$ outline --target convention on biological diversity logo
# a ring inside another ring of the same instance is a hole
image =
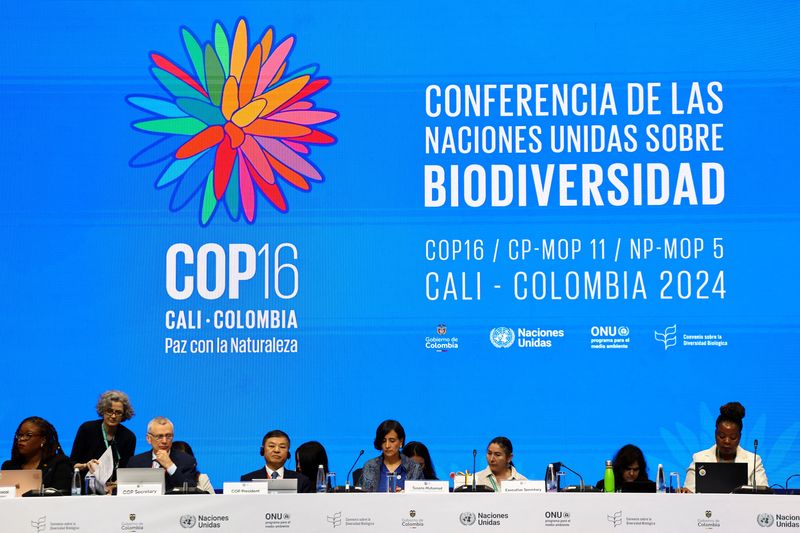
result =
[[[185,69],[156,51],[151,53],[151,73],[165,91],[167,98],[144,95],[128,95],[127,102],[152,116],[131,123],[134,129],[160,137],[138,153],[129,162],[131,167],[159,166],[160,170],[155,188],[173,187],[170,210],[176,213],[198,198],[200,223],[204,226],[211,221],[220,204],[224,204],[230,218],[236,221],[243,214],[249,224],[255,221],[258,194],[262,195],[270,205],[283,214],[289,209],[281,187],[282,181],[302,191],[310,191],[310,182],[323,182],[323,174],[308,159],[312,145],[334,144],[337,139],[317,127],[338,118],[336,111],[317,109],[310,98],[330,84],[330,78],[315,76],[319,66],[311,65],[290,72],[288,58],[295,42],[292,34],[273,47],[274,32],[270,26],[258,40],[251,41],[246,20],[240,19],[231,40],[220,22],[214,23],[214,35],[210,42],[201,43],[188,28],[182,28],[183,45],[192,69]]]

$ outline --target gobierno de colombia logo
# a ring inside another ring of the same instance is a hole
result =
[[[288,58],[296,39],[291,35],[273,47],[274,32],[270,26],[258,40],[251,42],[246,19],[240,19],[231,40],[220,22],[215,22],[213,40],[202,44],[188,28],[181,28],[183,45],[192,68],[188,71],[158,52],[151,52],[151,73],[167,94],[167,98],[145,95],[128,95],[127,102],[152,116],[132,122],[132,128],[160,137],[129,160],[132,167],[158,166],[161,170],[155,184],[156,189],[173,186],[169,209],[176,213],[198,198],[200,225],[208,225],[222,203],[232,220],[239,220],[241,215],[250,223],[255,222],[258,193],[273,207],[283,214],[289,209],[281,185],[285,182],[302,191],[310,191],[310,182],[323,182],[323,173],[308,159],[312,145],[334,144],[337,139],[318,127],[337,118],[338,112],[316,108],[311,98],[330,83],[330,78],[316,76],[317,64],[290,71]]]

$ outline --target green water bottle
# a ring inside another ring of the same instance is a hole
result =
[[[604,478],[604,488],[605,492],[610,493],[615,493],[615,478],[614,474],[611,460],[607,460]]]

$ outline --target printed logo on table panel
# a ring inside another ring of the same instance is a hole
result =
[[[493,346],[497,348],[508,348],[514,343],[515,337],[513,330],[507,327],[495,327],[490,332],[490,340]]]
[[[133,129],[158,136],[157,140],[136,154],[129,162],[131,167],[158,167],[156,189],[172,187],[169,209],[175,213],[191,203],[199,206],[199,221],[202,226],[208,225],[222,204],[232,220],[237,221],[243,216],[248,223],[255,223],[258,195],[281,214],[287,212],[288,206],[282,187],[288,184],[302,191],[310,191],[312,182],[323,182],[323,174],[309,159],[312,146],[333,144],[337,139],[318,127],[339,117],[337,112],[316,108],[312,97],[330,84],[330,78],[317,76],[318,65],[311,65],[290,71],[289,56],[295,43],[293,34],[276,44],[271,26],[253,41],[245,19],[240,19],[231,38],[220,22],[215,22],[213,38],[203,44],[188,28],[182,28],[182,42],[191,66],[187,69],[157,52],[151,52],[151,73],[166,93],[166,98],[147,95],[128,95],[127,102],[151,115],[132,123]]]
[[[762,513],[757,516],[757,522],[759,526],[764,527],[770,527],[774,524],[775,520],[774,515],[767,513]]]

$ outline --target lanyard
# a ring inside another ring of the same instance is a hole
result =
[[[109,441],[107,437],[107,433],[105,427],[103,423],[101,423],[101,429],[103,437],[104,442],[107,449],[110,446]],[[120,456],[118,448],[116,451],[116,457],[117,461],[120,461]]]

